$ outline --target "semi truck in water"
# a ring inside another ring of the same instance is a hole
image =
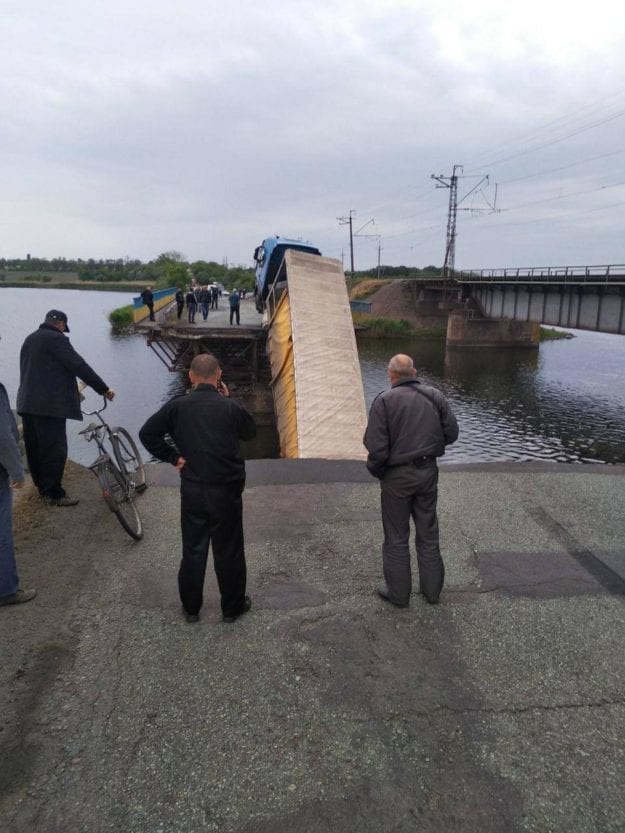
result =
[[[320,256],[322,252],[316,247],[307,241],[297,240],[276,236],[267,238],[254,250],[255,272],[255,283],[254,290],[256,309],[261,313],[265,311],[266,299],[279,273],[286,250],[292,249],[314,255]]]

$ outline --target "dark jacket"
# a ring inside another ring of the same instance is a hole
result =
[[[184,306],[185,298],[184,293],[180,290],[178,290],[175,296],[176,304],[181,307]]]
[[[196,307],[197,306],[197,302],[196,297],[193,291],[189,291],[186,295],[186,301],[187,307],[195,306]]]
[[[146,289],[142,292],[140,297],[145,305],[149,307],[153,305],[154,301],[153,294],[151,290]]]
[[[73,348],[68,338],[61,332],[51,325],[44,323],[24,340],[20,355],[20,384],[17,396],[17,413],[82,420],[76,376],[100,394],[104,394],[109,387]]]
[[[231,292],[229,298],[229,302],[230,308],[234,309],[240,306],[240,296],[238,292]]]
[[[13,481],[21,481],[24,477],[24,470],[19,447],[19,436],[17,426],[10,405],[6,389],[0,383],[0,482]]]
[[[140,439],[146,449],[158,459],[175,465],[180,455],[188,461],[181,471],[181,477],[209,484],[243,482],[245,478],[245,465],[240,453],[239,441],[252,439],[256,433],[254,419],[240,403],[221,395],[213,385],[201,384],[187,394],[174,398],[148,419],[139,432]]]
[[[437,457],[444,454],[445,446],[455,442],[458,436],[458,427],[456,419],[443,394],[436,389],[422,384],[415,379],[398,382],[377,396],[372,405],[364,438],[364,444],[368,451],[367,467],[373,476],[382,478],[387,468],[411,462],[420,457]]]

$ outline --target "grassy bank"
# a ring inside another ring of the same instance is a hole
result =
[[[446,338],[446,325],[435,327],[417,327],[403,319],[397,320],[379,317],[374,318],[369,315],[362,313],[353,312],[352,317],[357,330],[358,338],[382,339],[391,338],[403,338],[407,337],[426,340],[442,339]]]
[[[133,312],[133,305],[128,305],[112,310],[108,317],[112,326],[116,328],[121,328],[129,326],[134,323]]]
[[[574,334],[564,331],[557,330],[541,326],[540,329],[540,341],[554,340],[567,339],[575,338]]]

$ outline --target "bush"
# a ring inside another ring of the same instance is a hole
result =
[[[109,314],[109,322],[115,327],[125,327],[134,323],[133,310],[133,305],[126,305],[128,306],[121,307],[114,310]]]

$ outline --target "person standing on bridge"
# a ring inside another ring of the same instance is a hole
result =
[[[201,312],[203,320],[206,321],[208,317],[210,305],[210,292],[207,285],[203,285],[200,291],[199,297],[200,305]]]
[[[233,323],[233,317],[236,316],[236,324],[239,325],[240,323],[240,294],[236,288],[231,291],[229,298],[230,312],[230,325],[234,324]]]
[[[230,398],[229,390],[222,380],[219,362],[212,354],[197,355],[191,362],[189,373],[192,389],[189,393],[174,398],[146,421],[139,433],[141,441],[147,450],[157,458],[175,466],[180,473],[182,557],[178,575],[179,592],[184,614],[188,622],[197,622],[203,603],[203,589],[209,546],[212,542],[214,566],[220,591],[223,622],[233,622],[252,607],[250,597],[246,595],[246,564],[244,550],[242,507],[242,494],[245,482],[245,465],[239,449],[239,441],[252,439],[256,432],[254,419],[243,406]]]
[[[177,310],[177,318],[179,322],[184,311],[185,301],[185,297],[184,293],[181,288],[178,288],[176,292],[175,298]]]
[[[115,393],[74,349],[63,333],[69,333],[66,313],[53,308],[47,313],[43,324],[26,338],[20,352],[20,383],[17,393],[17,411],[21,416],[29,471],[43,501],[50,506],[75,506],[79,499],[67,497],[61,482],[67,459],[67,436],[64,423],[69,419],[82,419],[76,377],[110,401],[115,397]]]
[[[149,313],[149,321],[155,321],[154,310],[154,300],[152,291],[151,286],[147,286],[140,296],[145,306],[147,306]]]
[[[197,306],[196,296],[193,290],[193,287],[190,287],[186,295],[186,300],[188,315],[188,323],[194,323]]]
[[[382,553],[385,584],[378,588],[378,596],[398,607],[408,607],[412,588],[409,541],[411,516],[415,524],[417,557],[421,592],[430,604],[437,604],[444,581],[444,564],[440,553],[437,508],[438,469],[436,458],[444,454],[446,446],[456,441],[458,434],[457,421],[442,392],[418,382],[412,359],[408,355],[398,354],[391,359],[388,366],[388,375],[391,387],[377,396],[371,407],[364,442],[368,453],[367,466],[371,474],[381,481],[381,506],[384,535]]]

